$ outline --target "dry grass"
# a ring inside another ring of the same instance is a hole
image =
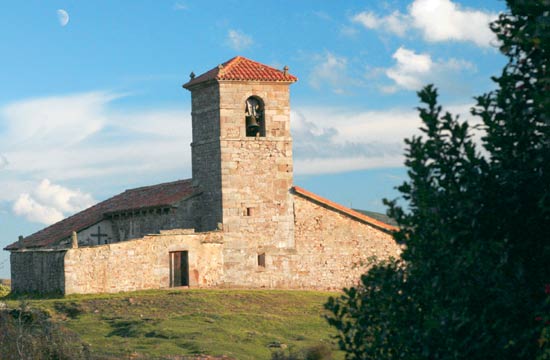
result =
[[[247,290],[187,290],[150,291],[104,295],[69,296],[64,298],[38,299],[28,300],[29,305],[43,310],[55,321],[78,334],[88,346],[94,358],[174,359],[202,354],[240,359],[270,359],[272,352],[284,349],[296,350],[321,344],[325,344],[335,350],[331,338],[332,330],[323,318],[323,305],[332,293],[307,291]],[[17,306],[17,299],[5,300],[10,307]],[[342,354],[335,352],[335,358],[343,358]]]

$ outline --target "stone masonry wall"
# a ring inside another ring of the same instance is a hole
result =
[[[220,132],[219,89],[216,82],[199,85],[191,89],[192,107],[192,121],[193,141],[191,145],[192,157],[192,175],[194,184],[199,185],[203,192],[201,196],[201,207],[199,211],[199,222],[196,226],[197,230],[204,231],[215,230],[222,220],[221,176]]]
[[[31,250],[27,251],[15,251],[10,254],[11,270],[12,290],[16,292],[58,293],[64,293],[64,271],[63,271],[65,251],[50,251]]]
[[[323,206],[303,197],[297,195],[294,197],[296,218],[295,227],[296,249],[299,259],[294,270],[300,278],[299,282],[313,288],[336,289],[356,284],[361,276],[368,268],[369,258],[373,256],[380,260],[400,256],[401,249],[391,235],[362,222]]]
[[[292,185],[292,140],[290,134],[290,124],[289,83],[251,82],[220,82],[220,136],[223,216],[223,227],[225,235],[224,261],[225,271],[224,281],[228,284],[238,284],[245,280],[250,269],[256,269],[256,256],[266,248],[288,249],[294,247],[292,204],[292,199],[289,190]],[[260,98],[264,105],[265,137],[246,137],[245,109],[246,100],[252,96]]]
[[[391,235],[374,228],[369,225],[297,195],[294,198],[295,220],[295,249],[282,249],[275,247],[258,247],[259,252],[265,252],[265,267],[258,266],[257,254],[245,252],[244,262],[248,269],[238,271],[228,278],[239,278],[231,286],[304,289],[336,290],[356,284],[368,268],[369,258],[375,255],[379,260],[399,256],[401,251],[399,245],[395,243]]]
[[[149,235],[140,239],[99,246],[69,249],[65,257],[65,293],[107,293],[148,289],[168,288],[170,284],[170,266],[169,251],[189,251],[189,281],[191,287],[211,287],[219,285],[222,274],[223,264],[222,250],[223,240],[221,232],[194,233],[190,230],[170,230],[163,231],[158,235]]]

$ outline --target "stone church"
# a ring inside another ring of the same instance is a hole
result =
[[[289,87],[298,80],[285,69],[281,70],[238,56],[199,76],[193,74],[183,87],[190,91],[192,103],[192,179],[182,180],[128,190],[9,245],[4,249],[11,252],[12,290],[22,292],[101,293],[187,286],[204,288],[225,287],[304,289],[337,289],[354,284],[365,271],[369,257],[375,256],[380,259],[399,256],[400,248],[390,234],[395,228],[389,222],[343,206],[293,185],[293,162]]]

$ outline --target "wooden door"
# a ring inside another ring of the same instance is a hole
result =
[[[170,252],[170,287],[189,286],[189,270],[188,251],[178,251],[174,252]]]

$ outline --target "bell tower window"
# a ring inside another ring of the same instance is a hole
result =
[[[265,125],[264,108],[263,101],[259,98],[255,96],[250,96],[246,101],[245,111],[245,115],[246,137],[265,137]]]

